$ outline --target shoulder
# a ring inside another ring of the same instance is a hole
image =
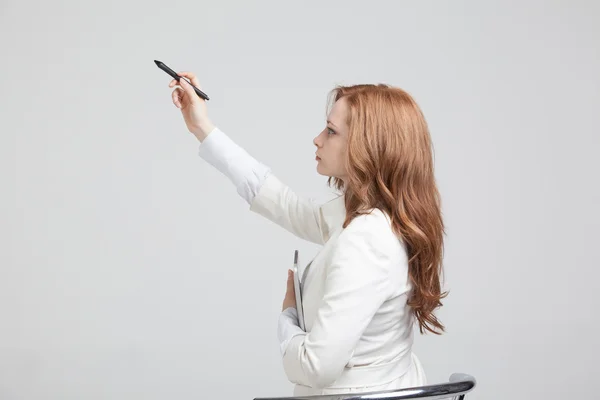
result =
[[[345,229],[344,228],[340,234],[337,245],[338,250],[346,250],[350,249],[364,257],[376,258],[381,261],[397,262],[399,259],[404,258],[404,249],[401,239],[393,232],[391,221],[388,215],[380,209],[373,209],[368,213],[359,215],[352,219]]]
[[[376,237],[377,239],[384,240],[387,242],[396,242],[398,238],[393,231],[391,221],[388,215],[380,209],[374,209],[367,213],[358,215],[351,220],[345,230],[346,235],[355,235],[364,236],[365,238]]]

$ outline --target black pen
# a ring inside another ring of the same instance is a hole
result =
[[[186,80],[193,88],[197,95],[205,100],[209,100],[209,98],[206,94],[196,87],[187,79],[183,77],[181,77],[174,71],[167,66],[162,62],[157,60],[154,60],[155,64],[161,69],[178,81],[182,78]]]

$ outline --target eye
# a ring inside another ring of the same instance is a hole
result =
[[[328,134],[334,134],[337,133],[330,128],[327,128]]]

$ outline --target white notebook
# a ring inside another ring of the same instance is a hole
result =
[[[294,288],[295,292],[296,306],[300,328],[305,331],[304,315],[303,311],[302,298],[302,294],[299,269],[298,268],[298,250],[295,251],[293,271],[294,281]]]

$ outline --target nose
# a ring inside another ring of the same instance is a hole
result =
[[[321,148],[323,144],[322,139],[322,135],[324,131],[322,131],[314,138],[313,143],[316,147]]]

